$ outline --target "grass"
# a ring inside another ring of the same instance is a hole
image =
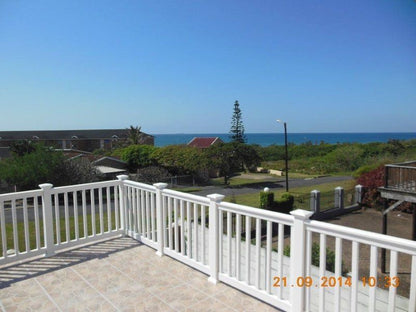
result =
[[[309,204],[310,192],[316,189],[321,192],[321,203],[322,211],[334,205],[334,189],[339,186],[344,188],[344,190],[346,201],[345,205],[348,205],[348,201],[351,201],[355,185],[354,180],[343,181],[327,183],[311,186],[294,188],[290,189],[290,192],[295,198],[294,208],[309,210]],[[259,207],[259,193],[251,193],[249,194],[245,194],[228,196],[224,199],[226,201],[254,207]],[[272,189],[275,195],[275,199],[280,198],[285,191],[281,189],[275,190]]]

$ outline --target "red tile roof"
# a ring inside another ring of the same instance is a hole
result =
[[[219,137],[195,137],[187,144],[188,146],[202,148],[207,148],[212,145],[219,142],[223,142],[222,141]]]

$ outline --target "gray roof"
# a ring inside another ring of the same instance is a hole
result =
[[[69,140],[77,138],[80,139],[109,139],[117,137],[121,139],[123,138],[127,138],[129,133],[129,129],[99,129],[95,130],[45,130],[11,131],[0,131],[0,140],[31,140],[35,138],[41,140]],[[152,136],[145,133],[142,133],[146,136]]]

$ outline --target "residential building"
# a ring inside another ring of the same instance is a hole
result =
[[[39,131],[35,130],[31,131],[0,131],[0,148],[4,147],[8,147],[14,142],[28,140],[42,143],[61,149],[76,149],[91,152],[97,149],[111,150],[118,142],[129,139],[129,129],[96,129],[94,130],[49,130]],[[154,145],[154,136],[142,132],[141,144]]]

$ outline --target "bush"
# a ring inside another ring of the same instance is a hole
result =
[[[97,172],[91,165],[88,160],[80,159],[66,160],[62,152],[52,150],[42,145],[36,145],[33,150],[24,154],[15,153],[13,157],[0,162],[0,175],[1,179],[11,185],[16,185],[18,190],[24,190],[37,189],[39,184],[44,183],[51,183],[55,186],[92,182],[98,180]]]
[[[277,212],[284,213],[288,213],[293,209],[294,201],[294,196],[287,192],[283,193],[280,199],[279,199],[275,201],[274,198],[274,193],[272,192],[266,192],[262,191],[261,193],[260,191],[260,208],[265,209],[271,210]]]
[[[274,193],[269,191],[268,192],[262,191],[260,193],[260,208],[265,209],[269,209],[273,207],[274,205]]]
[[[140,168],[146,167],[152,165],[153,163],[151,156],[156,149],[157,148],[149,145],[131,145],[118,151],[121,155],[121,159],[127,163],[129,170],[133,172]]]
[[[357,184],[364,186],[364,193],[362,198],[362,202],[364,206],[368,207],[379,208],[379,209],[383,207],[384,201],[381,197],[380,192],[379,194],[378,188],[384,186],[384,166],[382,165],[376,169],[369,172],[362,174],[357,180]]]
[[[286,192],[282,194],[281,198],[276,201],[275,201],[273,210],[279,212],[284,213],[288,213],[293,209],[294,201],[294,196],[287,192]]]
[[[328,248],[326,248],[326,270],[331,272],[335,272],[335,253],[331,250]],[[320,263],[320,246],[317,242],[312,244],[312,248],[311,261],[312,265],[319,267]],[[283,251],[284,255],[290,257],[290,246],[286,246]],[[343,275],[344,275],[349,272],[348,271],[344,264],[343,260],[342,262],[341,268],[342,274]]]
[[[138,169],[137,174],[134,178],[134,180],[142,183],[146,183],[151,184],[166,181],[166,179],[170,177],[169,171],[162,167],[153,166],[149,166],[149,167]]]

